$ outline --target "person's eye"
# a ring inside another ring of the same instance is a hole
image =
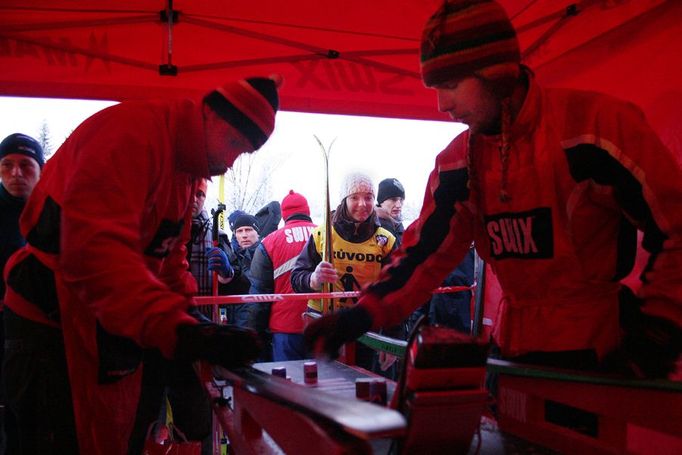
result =
[[[445,82],[441,84],[436,87],[437,89],[446,90],[453,90],[457,88],[460,82],[460,80],[454,80],[446,82]]]

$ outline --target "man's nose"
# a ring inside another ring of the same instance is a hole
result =
[[[13,166],[10,173],[13,176],[22,176],[23,174],[23,173],[20,166]]]
[[[451,97],[447,96],[442,90],[437,90],[437,96],[438,110],[441,112],[447,112],[451,111],[454,107]]]

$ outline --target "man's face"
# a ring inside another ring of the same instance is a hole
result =
[[[203,188],[197,188],[193,197],[192,206],[192,217],[198,216],[203,209],[206,197],[206,194]]]
[[[453,120],[468,125],[472,133],[490,134],[499,130],[500,106],[499,101],[481,79],[474,77],[468,77],[447,82],[436,87],[439,111],[448,113]]]
[[[22,154],[8,154],[1,159],[0,164],[0,177],[3,185],[12,196],[25,199],[29,196],[39,179],[41,171],[39,164],[34,159]]]
[[[385,210],[390,213],[391,217],[398,220],[401,219],[402,208],[404,200],[402,197],[397,196],[395,197],[389,198],[383,201],[380,205]]]
[[[209,107],[204,104],[204,118],[205,122],[204,129],[208,161],[209,173],[212,176],[224,174],[233,164],[239,155],[243,153],[250,153],[254,151],[252,144],[235,128],[221,118]]]
[[[350,195],[346,197],[346,205],[348,212],[353,220],[357,222],[363,222],[369,218],[374,209],[375,198],[373,193],[367,192],[358,192]]]
[[[258,233],[253,227],[247,226],[243,226],[236,229],[235,233],[238,243],[241,248],[247,248],[255,244],[258,240]]]

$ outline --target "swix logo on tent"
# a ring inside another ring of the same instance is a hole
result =
[[[109,56],[108,34],[98,36],[91,32],[88,39],[86,48],[74,45],[69,37],[21,38],[12,38],[0,37],[0,57],[29,58],[43,60],[48,66],[79,67],[84,58],[84,69],[88,70],[96,60],[100,60],[109,72],[110,68],[109,61],[102,56]]]
[[[287,243],[300,243],[305,242],[310,238],[311,233],[314,229],[314,226],[297,226],[299,227],[288,228],[284,230],[285,238]]]
[[[337,91],[343,89],[353,92],[364,92],[373,93],[378,92],[393,95],[400,95],[407,96],[413,94],[413,90],[406,89],[400,85],[409,81],[404,75],[375,70],[367,66],[338,60],[332,61],[324,60],[299,61],[292,64],[300,73],[300,77],[295,82],[297,88],[303,89],[310,85],[314,85],[317,89]]]
[[[162,258],[166,257],[175,246],[178,240],[184,224],[182,220],[176,222],[169,220],[162,220],[154,237],[148,246],[145,250],[145,254],[153,257]]]
[[[553,237],[551,209],[547,207],[543,207],[523,212],[508,212],[484,217],[486,231],[490,240],[490,248],[491,256],[497,259],[513,258],[532,259],[553,258]]]

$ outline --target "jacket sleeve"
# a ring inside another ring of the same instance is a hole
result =
[[[323,260],[322,259],[316,248],[312,234],[303,249],[299,255],[293,268],[291,274],[291,281],[292,287],[295,292],[302,293],[316,292],[317,290],[311,288],[309,284],[310,282],[310,277],[319,263]]]
[[[630,104],[613,106],[607,105],[600,110],[600,137],[596,138],[598,146],[608,152],[619,164],[615,173],[616,198],[626,216],[644,233],[642,247],[650,253],[649,262],[643,273],[639,297],[645,301],[642,310],[646,313],[674,321],[678,327],[682,327],[682,281],[679,276],[682,269],[682,183],[682,160],[665,147],[652,129],[639,109]],[[628,173],[621,173],[620,169],[625,169]]]
[[[233,270],[233,275],[232,280],[227,283],[223,283],[219,282],[218,287],[218,295],[238,295],[249,294],[249,291],[251,284],[249,279],[244,271],[239,257],[232,248],[230,244],[221,242],[218,246],[226,253],[229,262]]]
[[[171,147],[163,125],[155,124],[156,120],[130,111],[130,117],[100,120],[100,128],[91,128],[80,132],[70,147],[80,147],[78,159],[71,165],[76,167],[64,193],[62,207],[60,268],[70,289],[97,319],[105,329],[113,334],[130,338],[143,347],[158,347],[168,357],[172,356],[175,347],[177,326],[184,323],[193,324],[197,322],[185,312],[191,303],[187,297],[172,290],[149,270],[141,239],[143,213],[154,204],[154,191],[160,178],[159,170],[163,168],[170,155],[163,147]],[[129,157],[134,152],[134,163]]]
[[[469,191],[467,184],[468,176],[465,155],[466,138],[461,134],[436,158],[436,165],[429,177],[420,216],[405,232],[399,249],[392,254],[390,264],[383,268],[378,279],[367,287],[359,301],[372,315],[373,328],[398,324],[419,306],[430,299],[431,292],[459,262],[468,250],[473,237],[471,212],[468,207]]]
[[[272,261],[267,252],[264,245],[261,243],[256,250],[251,265],[251,288],[249,292],[251,294],[270,294],[274,292],[273,266]]]

